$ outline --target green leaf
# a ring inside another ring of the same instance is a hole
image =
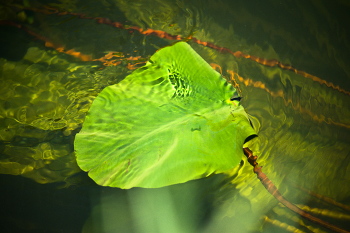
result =
[[[238,165],[243,155],[243,144],[248,137],[254,136],[255,132],[251,126],[247,115],[238,101],[229,101],[233,94],[237,95],[235,89],[223,79],[221,75],[210,67],[189,45],[183,42],[179,42],[172,46],[166,47],[156,52],[145,66],[138,69],[119,83],[105,88],[94,101],[87,115],[81,131],[76,135],[75,146],[77,161],[81,169],[89,172],[89,176],[99,185],[117,187],[126,189],[136,187],[155,188],[188,181],[227,171]]]

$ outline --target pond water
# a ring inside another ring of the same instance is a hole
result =
[[[187,41],[196,52],[232,83],[243,97],[241,103],[248,113],[259,136],[249,144],[264,172],[286,198],[303,208],[310,208],[315,216],[350,231],[350,75],[350,49],[348,28],[350,4],[346,1],[209,1],[172,1],[168,0],[108,1],[76,0],[38,1],[19,1],[13,0],[0,3],[0,132],[1,232],[264,232],[319,232],[331,232],[324,228],[301,218],[278,203],[263,187],[244,157],[240,165],[227,173],[158,189],[133,188],[128,190],[98,186],[78,166],[75,159],[73,142],[94,99],[107,86],[118,83],[137,68],[143,66],[156,51],[181,39]],[[343,206],[329,204],[311,193],[330,198]]]

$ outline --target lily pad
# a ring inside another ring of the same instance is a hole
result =
[[[174,45],[166,47],[156,52],[145,66],[138,69],[118,84],[106,87],[94,101],[88,112],[81,131],[76,136],[74,145],[76,152],[77,162],[81,169],[88,172],[89,176],[99,185],[117,187],[125,189],[136,187],[155,188],[184,182],[208,176],[215,173],[223,173],[238,165],[243,155],[243,145],[247,138],[255,137],[255,131],[251,126],[247,115],[237,98],[231,101],[232,96],[239,96],[235,89],[217,72],[207,63],[185,42],[179,42]]]

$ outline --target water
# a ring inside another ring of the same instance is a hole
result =
[[[9,5],[1,4],[1,31],[0,122],[1,224],[2,232],[288,232],[282,222],[307,233],[313,228],[320,228],[324,233],[328,230],[303,220],[278,205],[277,201],[267,193],[245,161],[228,176],[221,175],[159,189],[137,189],[125,190],[96,186],[76,164],[73,143],[74,139],[94,98],[107,86],[118,82],[146,61],[158,49],[175,42],[161,37],[156,32],[150,35],[126,28],[134,26],[162,31],[185,38],[191,36],[203,41],[264,59],[275,59],[298,70],[286,70],[278,66],[268,67],[251,59],[241,58],[189,41],[190,45],[209,63],[215,63],[225,77],[230,78],[232,73],[243,97],[242,104],[250,115],[259,136],[250,146],[255,153],[264,171],[286,197],[295,203],[317,208],[350,214],[337,207],[324,203],[297,188],[295,184],[349,206],[350,149],[349,138],[350,119],[349,38],[347,28],[349,4],[345,2],[309,1],[293,1],[283,2],[271,0],[264,2],[200,1],[82,1],[30,2],[14,1]],[[338,213],[335,218],[317,216],[349,230],[347,217]],[[113,26],[106,19],[124,24],[124,28]],[[96,17],[102,17],[98,24]],[[112,56],[105,56],[113,50]],[[301,70],[313,76],[304,75]],[[54,12],[60,8],[60,14]]]

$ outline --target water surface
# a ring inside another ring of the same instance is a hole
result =
[[[188,43],[209,63],[235,84],[243,97],[242,104],[250,116],[259,136],[250,146],[255,153],[264,171],[286,197],[295,203],[330,211],[337,211],[336,218],[317,215],[350,231],[343,209],[325,203],[296,188],[300,186],[350,206],[350,66],[348,20],[349,4],[344,1],[251,1],[247,2],[235,1],[62,1],[12,1],[9,5],[1,4],[0,97],[0,132],[1,214],[2,232],[289,232],[283,223],[307,232],[316,227],[325,232],[329,231],[302,219],[277,204],[259,182],[244,158],[242,164],[228,175],[216,175],[209,178],[158,189],[140,189],[122,190],[97,186],[76,164],[73,144],[75,134],[80,130],[86,114],[93,100],[106,86],[117,83],[146,62],[157,50],[176,41],[160,33],[188,38]],[[240,58],[193,41],[192,38],[262,59]],[[263,61],[276,59],[280,65],[266,66]],[[294,69],[283,69],[284,65],[290,65]]]

